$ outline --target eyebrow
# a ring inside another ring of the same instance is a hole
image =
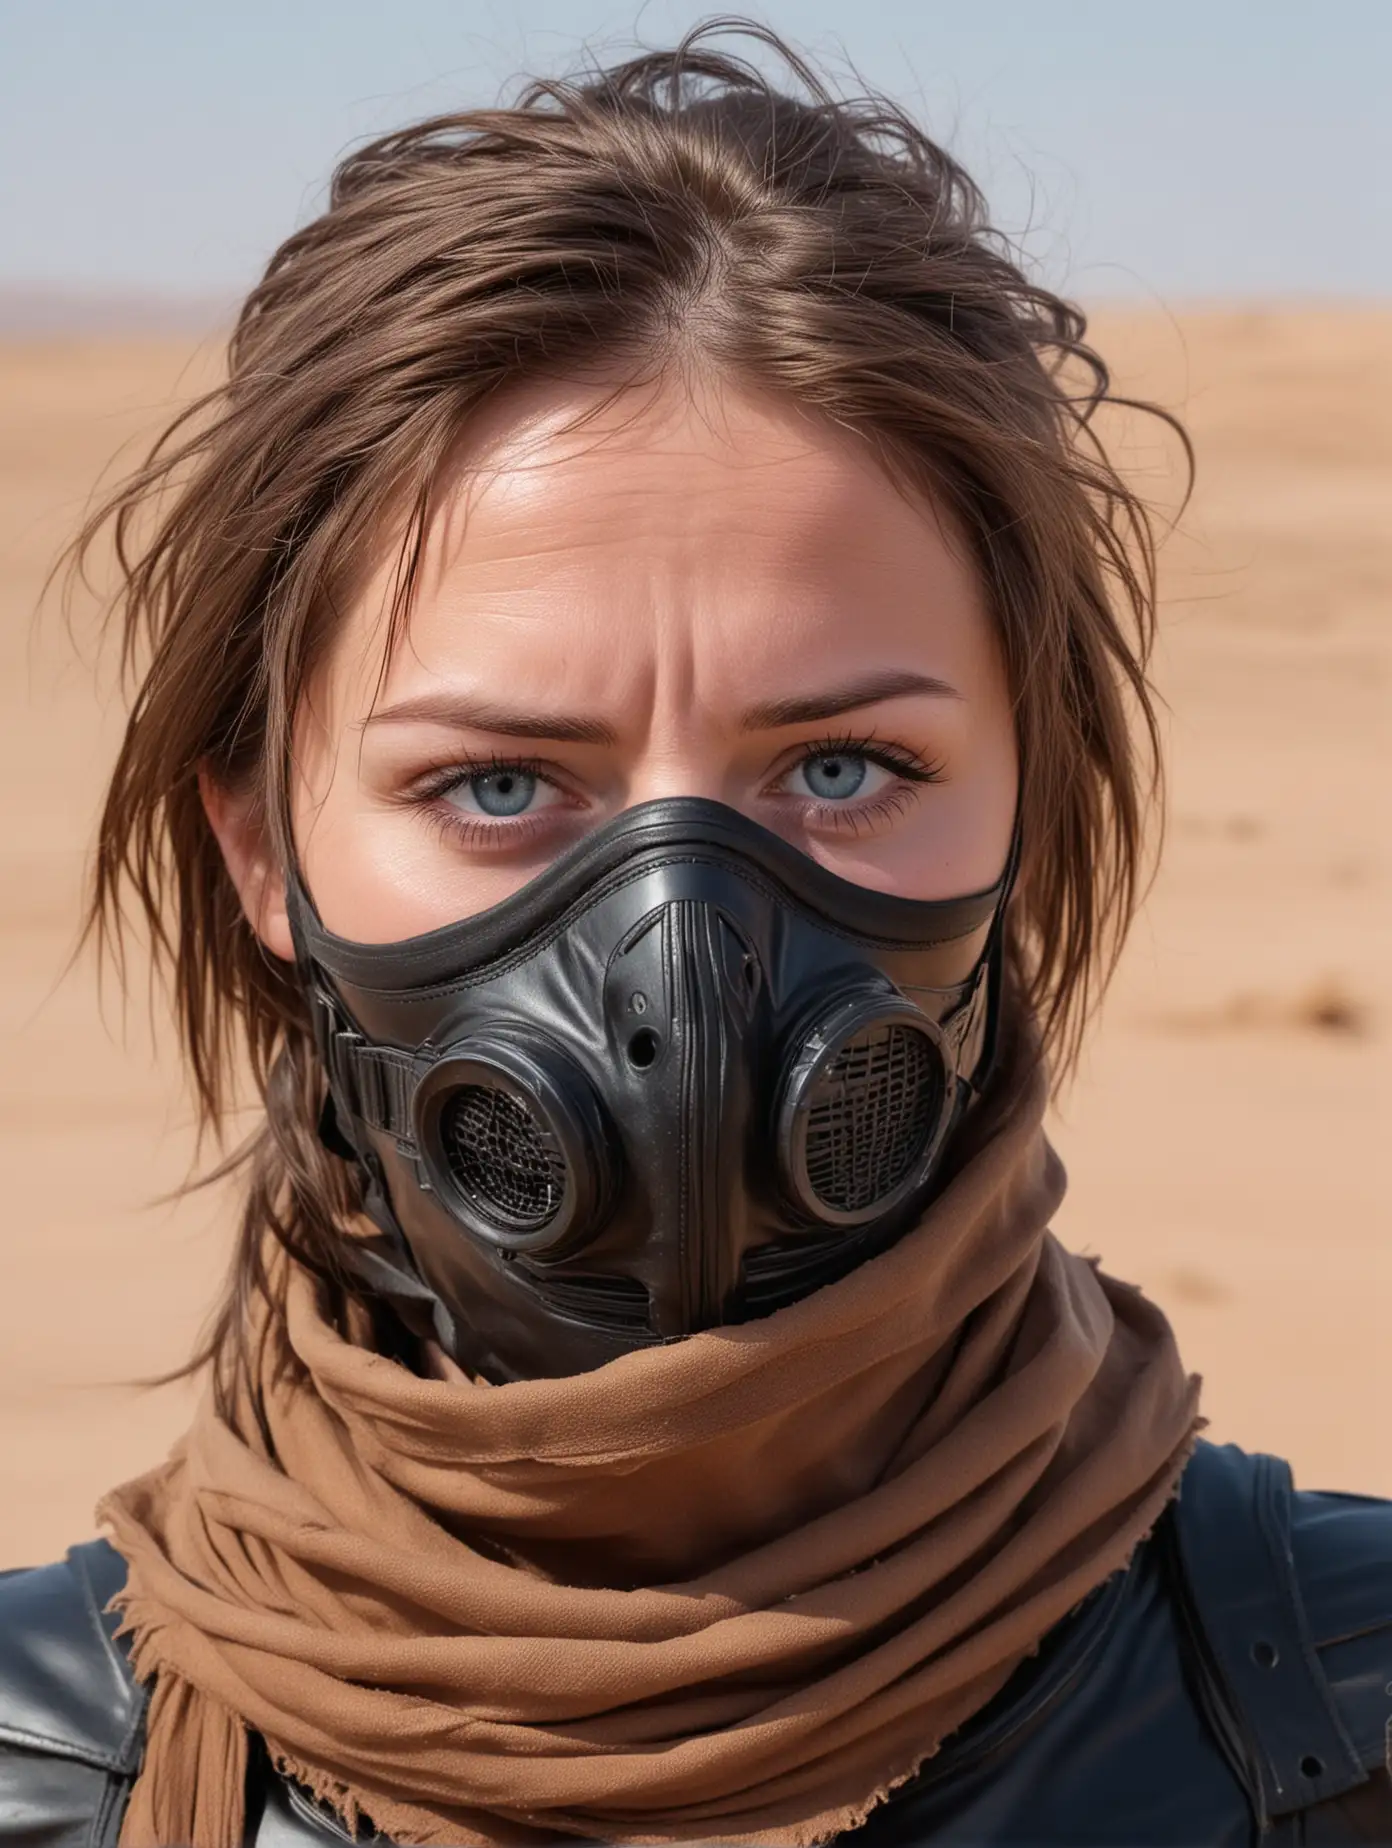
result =
[[[374,712],[363,723],[363,728],[384,723],[429,723],[460,730],[476,730],[512,737],[613,747],[617,742],[617,731],[601,720],[571,715],[518,711],[456,693],[415,696]],[[961,698],[959,691],[943,679],[914,672],[892,670],[869,675],[837,687],[809,694],[788,696],[748,708],[738,720],[741,731],[763,731],[824,720],[883,701],[918,696]]]
[[[411,722],[431,723],[461,730],[471,729],[508,736],[562,742],[612,746],[617,743],[617,732],[602,721],[574,716],[513,710],[458,694],[420,695],[374,712],[364,722],[364,728],[375,724]]]
[[[805,695],[795,695],[756,705],[744,712],[739,723],[743,731],[759,731],[829,719],[860,708],[890,700],[919,696],[960,699],[959,690],[940,678],[909,671],[891,670],[869,675],[837,687]]]

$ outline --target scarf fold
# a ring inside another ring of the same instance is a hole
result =
[[[137,1677],[154,1682],[146,1757],[122,1826],[121,1848],[242,1848],[248,1728],[264,1738],[275,1763],[345,1818],[407,1844],[523,1845],[574,1835],[616,1842],[816,1843],[854,1826],[999,1689],[1046,1632],[1128,1559],[1173,1492],[1197,1431],[1196,1394],[1158,1309],[1060,1247],[1046,1229],[1063,1191],[1062,1167],[1043,1136],[1044,1076],[1028,1063],[994,1132],[905,1239],[845,1278],[765,1320],[626,1355],[587,1375],[490,1387],[447,1367],[424,1379],[329,1325],[312,1279],[283,1260],[284,1309],[255,1328],[267,1445],[249,1399],[224,1420],[208,1397],[168,1463],[105,1497],[98,1511],[131,1569],[120,1601]]]

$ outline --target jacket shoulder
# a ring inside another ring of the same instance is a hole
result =
[[[1292,1496],[1290,1536],[1292,1562],[1313,1646],[1360,1757],[1370,1769],[1382,1766],[1392,1774],[1392,1501],[1344,1494],[1299,1491]]]
[[[1183,1578],[1202,1644],[1250,1756],[1250,1770],[1260,1792],[1259,1814],[1275,1818],[1343,1797],[1372,1778],[1385,1787],[1392,1723],[1392,1504],[1377,1498],[1293,1491],[1289,1467],[1278,1459],[1200,1442],[1184,1476],[1174,1514]]]
[[[139,1764],[145,1696],[134,1684],[115,1634],[117,1620],[103,1608],[125,1580],[125,1564],[107,1543],[99,1540],[71,1549],[63,1562],[0,1575],[0,1843],[46,1844],[46,1848],[114,1841],[125,1791]]]
[[[123,1652],[115,1640],[116,1619],[104,1607],[125,1581],[125,1562],[104,1540],[73,1547],[62,1562],[6,1574],[0,1581],[0,1742],[69,1758],[114,1771],[129,1771],[138,1748],[143,1700],[132,1679]]]
[[[1378,1631],[1392,1632],[1392,1500],[1341,1493],[1303,1491],[1292,1495],[1291,1526],[1292,1555],[1315,1640],[1320,1649]]]

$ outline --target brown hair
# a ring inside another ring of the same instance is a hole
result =
[[[199,767],[255,797],[282,853],[289,849],[288,746],[300,691],[332,620],[334,584],[408,497],[397,618],[407,607],[435,479],[471,410],[522,377],[589,364],[697,364],[794,399],[873,440],[888,469],[946,501],[970,539],[992,602],[1015,701],[1021,758],[1024,877],[1009,921],[1014,965],[1058,1070],[1067,1066],[1137,901],[1146,808],[1159,791],[1156,723],[1145,671],[1155,618],[1154,541],[1146,510],[1108,461],[1092,421],[1113,393],[1080,311],[1026,276],[964,170],[886,99],[839,100],[769,31],[717,20],[679,45],[570,82],[535,82],[513,106],[437,117],[373,142],[340,163],[325,212],[282,244],[236,320],[226,382],[185,411],[77,540],[79,566],[108,522],[114,528],[125,666],[144,669],[101,821],[90,922],[119,951],[124,886],[133,888],[169,973],[202,1122],[219,1126],[245,1053],[265,1104],[265,1123],[227,1166],[247,1164],[248,1191],[229,1292],[201,1358],[237,1358],[248,1292],[263,1288],[266,1232],[331,1277],[339,1228],[356,1203],[354,1174],[316,1136],[323,1082],[293,971],[267,956],[245,920],[198,795]],[[732,29],[784,62],[791,94],[711,42]]]

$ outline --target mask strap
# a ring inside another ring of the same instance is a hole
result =
[[[1006,912],[1013,892],[1022,854],[1022,824],[1020,804],[1017,800],[1009,850],[1000,883],[1000,894],[982,953],[981,964],[987,985],[986,1014],[981,1051],[974,1072],[967,1082],[973,1097],[979,1097],[989,1081],[997,1060],[1004,981],[1004,944]]]

